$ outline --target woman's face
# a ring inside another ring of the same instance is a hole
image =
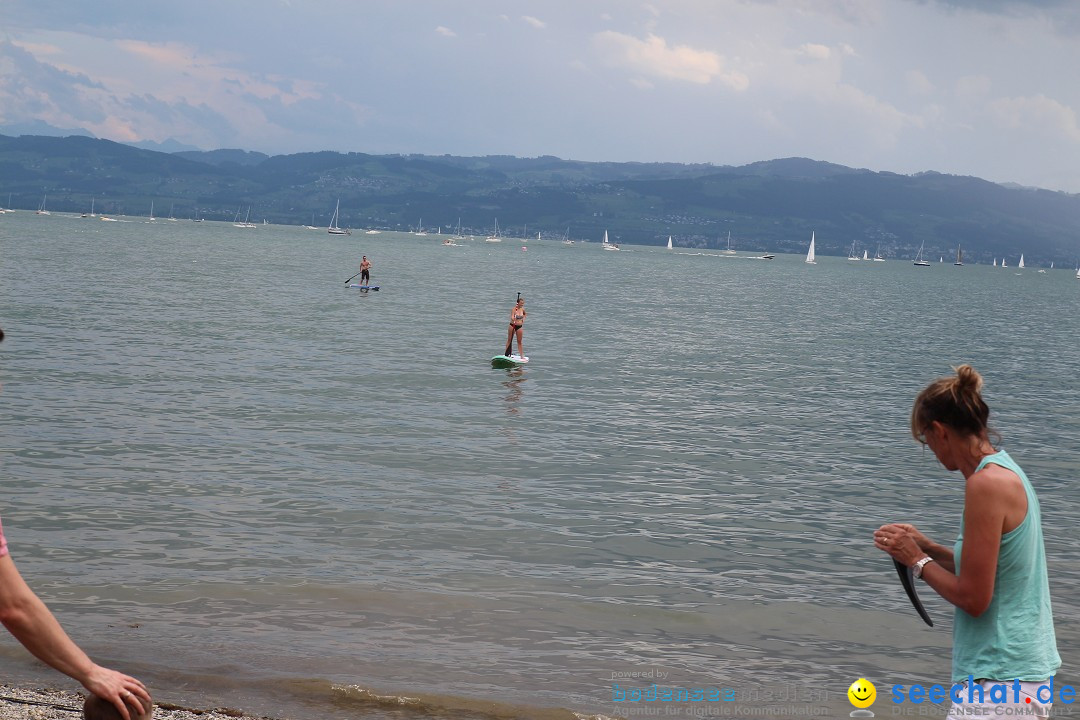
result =
[[[954,471],[958,469],[953,460],[952,445],[953,437],[941,423],[934,421],[923,433],[925,443],[931,450],[939,462],[949,471]]]

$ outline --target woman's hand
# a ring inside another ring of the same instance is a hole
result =
[[[927,554],[927,550],[932,544],[929,539],[910,524],[888,524],[880,527],[874,534],[874,541],[877,548],[887,553],[897,561],[909,567]]]

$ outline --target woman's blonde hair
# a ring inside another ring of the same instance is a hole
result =
[[[996,437],[998,433],[990,431],[988,424],[989,410],[981,395],[983,380],[980,374],[970,365],[964,364],[954,368],[956,375],[938,378],[919,393],[914,402],[911,417],[911,433],[916,440],[925,444],[925,432],[935,420],[963,434],[980,437],[991,434]]]

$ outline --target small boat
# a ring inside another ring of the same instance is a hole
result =
[[[257,228],[257,225],[249,222],[250,214],[250,206],[249,206],[243,222],[238,222],[239,214],[239,208],[234,220],[234,227],[243,228]]]
[[[672,238],[669,234],[669,236],[666,248],[670,250],[671,249],[673,249]]]
[[[849,255],[847,259],[851,261],[858,261],[859,257],[855,253],[855,247],[856,243],[853,241]]]
[[[39,207],[39,208],[36,212],[37,215],[51,215],[51,213],[45,209],[46,200],[48,195],[46,193]]]
[[[154,215],[154,203],[152,199],[150,210],[149,219],[144,222],[151,223],[156,223],[156,219]]]
[[[736,252],[731,247],[731,234],[728,230],[727,239],[727,245],[726,249],[721,251],[722,253],[727,254],[735,254]]]
[[[98,217],[94,211],[94,198],[92,198],[91,208],[89,213],[83,213],[80,217],[84,218],[90,217],[88,218]]]
[[[414,235],[419,236],[426,236],[427,232],[424,230],[422,222],[422,217],[416,231],[415,230]]]
[[[962,251],[960,245],[958,245],[956,256],[956,260],[954,263],[955,266],[963,266],[962,255]]]
[[[815,245],[815,234],[812,230],[812,237],[809,246],[805,261],[808,264],[816,264]]]
[[[885,262],[884,258],[880,255],[880,245],[879,245],[876,251],[875,256],[873,259],[874,262]]]
[[[332,219],[328,228],[328,234],[337,235],[351,235],[351,231],[348,229],[343,229],[338,226],[338,222],[340,205],[340,199],[338,199]]]
[[[620,249],[618,244],[613,243],[609,243],[608,232],[606,229],[605,231],[602,243],[602,247],[604,250],[619,251]]]
[[[925,260],[923,256],[925,241],[924,241],[920,248],[914,261],[913,265],[920,267],[926,267],[930,265],[929,261]]]
[[[1024,258],[1023,253],[1020,257],[1017,268],[1022,269],[1025,267]]]
[[[314,225],[315,214],[313,211],[312,215],[311,224],[302,226],[306,229],[313,230],[317,230],[321,229]]]
[[[497,217],[495,220],[495,226],[493,234],[485,238],[485,242],[495,243],[502,242],[502,240],[499,236]]]

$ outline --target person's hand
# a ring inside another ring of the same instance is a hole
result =
[[[85,688],[94,695],[112,704],[125,720],[143,717],[152,703],[151,696],[141,681],[130,676],[95,664],[86,678],[82,682]]]
[[[913,526],[908,524],[888,524],[880,527],[874,534],[874,541],[877,548],[887,553],[896,560],[904,565],[909,567],[927,554],[926,550],[931,544],[929,540]]]

